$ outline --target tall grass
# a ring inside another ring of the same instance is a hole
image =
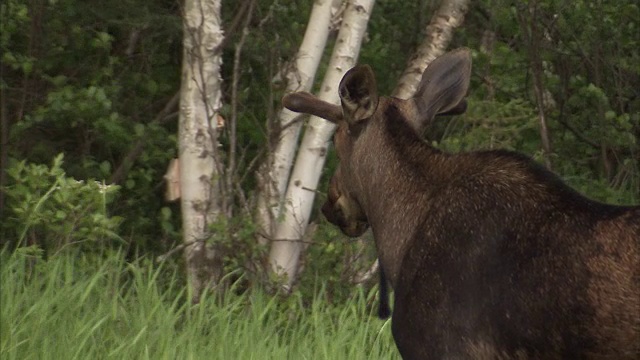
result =
[[[300,296],[293,295],[287,299],[271,296],[256,290],[240,295],[230,295],[221,300],[206,298],[198,305],[190,305],[177,273],[144,262],[126,263],[119,253],[101,259],[88,255],[61,255],[45,261],[26,252],[9,253],[5,251],[0,254],[0,312],[0,359],[11,359],[266,359],[390,359],[399,358],[391,338],[389,322],[381,321],[367,311],[366,301],[372,296],[356,289],[352,301],[340,306],[330,305],[318,298],[307,305]]]

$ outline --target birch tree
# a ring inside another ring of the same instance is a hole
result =
[[[423,72],[430,63],[445,52],[453,37],[454,30],[462,24],[469,7],[469,0],[442,0],[440,7],[432,17],[426,29],[426,34],[424,39],[417,49],[416,53],[410,60],[391,96],[403,99],[408,99],[415,93]]]
[[[276,134],[277,142],[266,163],[259,175],[261,188],[258,197],[256,221],[259,227],[258,240],[261,244],[267,244],[267,238],[273,238],[277,218],[286,188],[302,124],[299,115],[283,107],[278,116]],[[289,69],[286,75],[287,83],[286,92],[310,91],[312,85],[327,42],[332,18],[332,8],[338,7],[343,0],[318,0],[314,2],[304,37],[293,65]]]
[[[185,0],[183,25],[184,33],[184,42],[180,104],[179,136],[180,182],[184,251],[187,274],[192,293],[192,301],[198,303],[203,290],[213,286],[219,282],[222,275],[222,267],[221,254],[211,245],[206,242],[210,237],[209,225],[215,221],[220,213],[220,191],[221,163],[217,143],[218,136],[216,122],[218,112],[221,106],[221,80],[220,73],[221,59],[219,47],[224,37],[220,20],[221,0]]]
[[[270,254],[270,263],[275,274],[287,277],[284,286],[286,291],[290,288],[297,274],[299,259],[302,248],[301,240],[306,230],[314,199],[316,190],[328,150],[328,142],[334,130],[334,125],[318,117],[311,117],[308,124],[300,146],[288,185],[283,206],[283,219],[278,224]],[[338,105],[339,100],[337,88],[342,77],[346,71],[355,65],[366,28],[375,0],[350,0],[345,10],[343,20],[328,68],[318,98]]]

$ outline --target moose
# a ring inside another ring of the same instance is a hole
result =
[[[339,86],[341,106],[330,104],[304,92],[288,94],[283,99],[284,106],[293,111],[319,116],[337,125],[333,141],[339,164],[331,180],[322,213],[347,236],[358,237],[371,227],[381,268],[393,289],[392,335],[403,359],[640,359],[640,207],[608,205],[588,199],[565,184],[559,177],[525,155],[505,150],[491,150],[452,154],[439,150],[423,140],[422,135],[437,115],[465,112],[471,72],[471,51],[463,48],[446,53],[432,62],[424,72],[415,96],[407,100],[378,96],[373,70],[367,65],[358,65],[345,74]]]

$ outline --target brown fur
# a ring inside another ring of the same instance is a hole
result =
[[[607,205],[587,199],[567,186],[555,175],[525,156],[505,151],[488,151],[457,154],[444,153],[423,142],[419,136],[436,114],[462,110],[470,71],[470,58],[466,50],[458,50],[435,60],[425,73],[416,97],[408,100],[378,97],[372,71],[366,67],[355,68],[346,74],[340,86],[342,110],[304,95],[285,98],[284,103],[293,110],[319,115],[339,124],[333,140],[341,163],[332,180],[323,213],[349,236],[359,236],[371,225],[382,268],[394,289],[395,303],[392,321],[394,339],[404,359],[640,359],[640,207]]]

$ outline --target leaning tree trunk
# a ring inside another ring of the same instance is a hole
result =
[[[220,280],[222,273],[221,254],[206,241],[211,237],[209,225],[216,220],[220,212],[219,200],[220,196],[219,181],[221,174],[217,140],[216,115],[221,105],[221,80],[220,73],[221,59],[219,47],[224,37],[220,22],[221,0],[185,0],[184,9],[184,47],[180,107],[179,136],[180,180],[184,250],[187,274],[192,293],[192,302],[199,302],[202,291],[217,284]]]
[[[397,85],[392,94],[392,96],[404,99],[412,97],[416,90],[423,72],[430,63],[445,52],[453,37],[454,30],[462,24],[469,5],[469,0],[442,0],[440,7],[434,15],[426,29],[426,35],[423,42],[419,46],[415,54],[410,60]]]
[[[316,190],[328,150],[328,142],[334,130],[334,125],[318,117],[311,117],[302,140],[286,193],[283,208],[283,219],[278,224],[275,237],[270,254],[270,264],[277,275],[286,277],[284,285],[286,291],[290,288],[297,274],[300,253],[302,248],[301,240],[306,230],[314,199]],[[354,66],[356,61],[374,2],[374,0],[350,0],[347,6],[334,50],[318,98],[338,105],[339,101],[337,88],[342,77],[347,70]]]
[[[267,244],[267,240],[273,238],[276,226],[276,220],[280,210],[291,168],[302,123],[299,114],[283,108],[279,114],[276,129],[272,129],[276,143],[271,145],[275,148],[270,154],[260,174],[260,191],[258,197],[256,221],[259,228],[258,235],[258,241],[262,244]],[[342,0],[317,0],[314,4],[305,34],[294,63],[286,73],[287,85],[286,92],[309,91],[312,85],[325,48],[330,28],[332,7],[334,3],[340,4]]]

